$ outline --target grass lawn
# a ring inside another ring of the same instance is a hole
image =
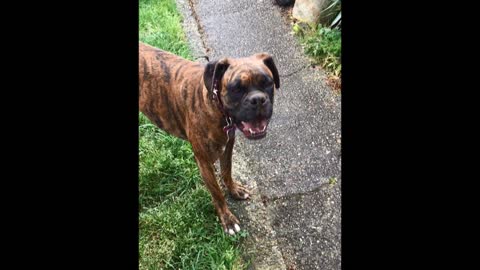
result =
[[[189,143],[168,135],[154,126],[145,116],[139,113],[139,161],[139,269],[246,269],[240,258],[240,252],[238,245],[241,236],[230,237],[225,235],[215,214],[210,195],[204,186]],[[140,41],[177,54],[187,59],[191,57],[181,25],[181,18],[177,11],[174,0],[140,0],[139,21]]]

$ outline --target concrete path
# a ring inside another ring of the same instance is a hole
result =
[[[232,211],[240,218],[242,227],[250,234],[243,244],[246,259],[252,260],[252,269],[341,269],[341,139],[340,98],[326,85],[324,72],[310,68],[309,63],[291,32],[291,27],[281,15],[279,7],[273,5],[274,0],[177,0],[178,7],[185,19],[184,26],[192,48],[199,61],[205,62],[205,55],[211,60],[223,57],[243,57],[259,52],[268,52],[273,56],[280,74],[281,88],[276,92],[273,116],[266,139],[250,142],[238,131],[233,158],[233,175],[235,179],[249,186],[254,192],[252,200],[247,203],[229,200]]]

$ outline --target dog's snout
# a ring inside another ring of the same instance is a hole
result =
[[[265,105],[268,99],[268,96],[265,94],[261,92],[257,92],[259,93],[252,94],[248,99],[248,102],[253,106],[260,106]]]

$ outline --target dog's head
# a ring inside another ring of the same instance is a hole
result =
[[[272,57],[266,53],[260,53],[244,58],[224,58],[220,60],[209,62],[205,68],[204,77],[205,86],[211,94],[213,90],[213,83],[217,84],[218,94],[222,101],[225,109],[231,117],[237,128],[249,139],[259,139],[265,137],[267,131],[267,127],[273,112],[274,93],[280,86],[279,75]]]

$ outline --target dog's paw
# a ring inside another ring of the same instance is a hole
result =
[[[250,198],[250,191],[246,188],[240,184],[234,182],[233,186],[229,189],[229,192],[231,196],[235,199],[240,200],[245,200]]]
[[[230,235],[234,235],[240,231],[239,221],[238,220],[232,213],[228,212],[229,213],[225,213],[221,218],[222,227],[223,227],[225,233]]]

